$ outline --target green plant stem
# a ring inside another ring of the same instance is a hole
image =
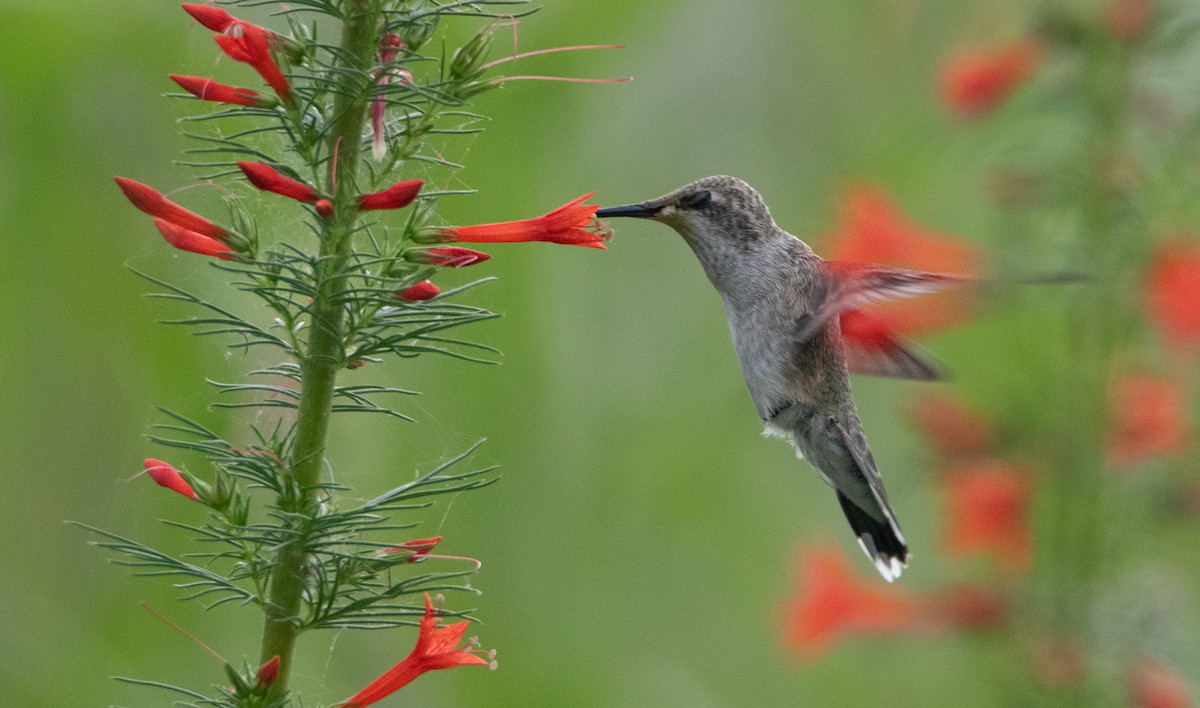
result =
[[[329,183],[335,198],[335,216],[326,224],[313,276],[316,284],[308,346],[300,362],[303,383],[298,410],[288,483],[280,499],[280,508],[293,515],[293,538],[278,551],[273,566],[267,601],[260,659],[264,662],[278,655],[281,661],[279,677],[271,688],[269,698],[285,697],[296,641],[301,631],[300,611],[306,582],[307,545],[311,522],[319,510],[317,495],[324,459],[337,373],[345,361],[345,316],[346,266],[351,255],[352,235],[358,218],[354,204],[369,92],[349,86],[336,97],[333,114],[338,117],[328,137],[330,155]],[[341,41],[341,56],[351,70],[364,70],[372,64],[378,38],[379,12],[362,0],[349,1]]]

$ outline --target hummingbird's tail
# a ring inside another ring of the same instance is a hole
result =
[[[884,578],[890,583],[900,576],[902,569],[908,564],[909,552],[906,542],[890,510],[886,508],[886,502],[880,503],[881,520],[861,508],[837,490],[837,498],[850,525],[857,537],[860,546]]]

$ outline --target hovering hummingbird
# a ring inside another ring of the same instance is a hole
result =
[[[908,562],[909,549],[889,502],[851,394],[848,373],[926,380],[939,378],[939,371],[898,340],[885,348],[865,350],[840,336],[839,314],[872,301],[930,293],[967,282],[974,278],[823,260],[801,240],[776,225],[759,193],[739,178],[716,176],[699,180],[661,197],[639,204],[602,208],[595,216],[651,218],[674,228],[693,250],[724,303],[736,353],[753,402],[769,434],[791,440],[799,457],[808,459],[832,488],[863,550],[887,582],[897,579]]]

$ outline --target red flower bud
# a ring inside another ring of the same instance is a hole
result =
[[[462,247],[451,246],[431,248],[420,250],[412,250],[405,253],[405,258],[414,262],[440,266],[457,268],[470,266],[490,259],[489,254]]]
[[[406,289],[396,293],[399,298],[410,301],[422,301],[430,299],[441,293],[440,289],[434,284],[428,280],[423,280]]]
[[[384,191],[359,196],[357,202],[360,210],[378,210],[402,208],[410,204],[417,197],[423,184],[422,180],[410,180],[396,183]]]
[[[168,463],[152,458],[145,458],[144,463],[145,471],[153,481],[162,486],[194,500],[198,499],[198,496],[191,486],[184,478],[181,472]]]
[[[277,100],[271,97],[262,95],[252,89],[236,87],[230,85],[219,83],[210,78],[171,74],[170,77],[185,90],[203,100],[243,105],[263,107],[269,107],[277,104]]]
[[[332,202],[326,199],[319,199],[314,204],[315,210],[322,219],[328,220],[333,217],[334,209]]]
[[[278,678],[280,671],[281,660],[279,655],[276,655],[262,665],[256,674],[256,684],[259,686],[271,686]]]
[[[223,9],[208,5],[185,3],[180,6],[202,25],[215,32],[223,32],[239,20]]]
[[[196,232],[204,236],[223,240],[228,238],[229,234],[209,220],[172,202],[156,190],[144,184],[122,177],[114,177],[116,182],[125,195],[134,206],[145,213],[190,231]]]
[[[212,256],[226,260],[233,260],[233,249],[217,240],[167,221],[163,219],[155,218],[154,224],[165,240],[177,249],[203,255]]]
[[[238,161],[237,165],[253,185],[261,190],[276,193],[303,202],[315,202],[321,198],[321,194],[316,190],[308,185],[284,175],[265,163]]]

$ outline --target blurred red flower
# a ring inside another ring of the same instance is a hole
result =
[[[438,622],[430,597],[425,595],[425,612],[420,624],[417,642],[409,656],[369,684],[362,690],[340,705],[344,708],[362,708],[378,701],[398,690],[426,671],[473,665],[491,665],[490,660],[474,653],[478,651],[473,641],[461,649],[457,647],[470,623],[464,620],[438,629]]]
[[[1193,241],[1173,240],[1158,245],[1152,258],[1146,275],[1145,294],[1146,305],[1153,323],[1160,331],[1168,344],[1174,347],[1192,349],[1200,347],[1200,245]]]
[[[876,186],[860,185],[848,190],[844,198],[840,223],[835,231],[827,237],[827,259],[852,263],[875,264],[947,274],[974,275],[979,271],[978,257],[974,248],[952,237],[914,224],[902,213],[892,197]],[[966,320],[970,312],[970,303],[960,291],[923,296],[918,300],[896,300],[876,303],[866,310],[849,309],[840,315],[842,334],[847,344],[869,355],[877,354],[887,359],[906,337],[920,336]]]
[[[1043,60],[1044,49],[1035,37],[1026,37],[1009,43],[996,46],[962,48],[949,55],[941,64],[939,78],[942,101],[952,111],[965,118],[978,117],[995,109],[1033,75]]]
[[[575,199],[539,217],[516,221],[446,228],[438,232],[449,241],[484,243],[540,241],[604,249],[608,233],[594,217],[600,206],[582,204],[596,194],[592,192]]]
[[[1030,474],[1026,469],[1011,462],[997,459],[984,459],[951,469],[943,479],[947,503],[947,517],[943,543],[947,552],[954,556],[991,555],[1000,566],[1010,570],[1026,570],[1032,559],[1032,546],[1028,515],[1031,489]]]
[[[1000,627],[1006,622],[1008,614],[1008,599],[1001,590],[978,583],[959,583],[932,595],[926,603],[926,610],[932,622],[946,623],[952,626],[976,630]]]
[[[1146,375],[1128,375],[1115,382],[1110,400],[1111,420],[1108,444],[1108,457],[1111,463],[1126,468],[1149,459],[1172,456],[1183,452],[1188,443],[1189,431],[1186,419],[1186,400],[1178,385],[1170,379]]]
[[[841,550],[831,546],[815,546],[802,549],[798,577],[798,595],[784,603],[782,628],[784,644],[807,658],[815,658],[824,652],[836,641],[847,636],[899,632],[924,626],[924,619],[920,601],[892,587],[867,582],[855,576]]]
[[[950,460],[975,458],[987,455],[996,446],[996,432],[993,422],[977,411],[969,408],[951,396],[933,393],[921,393],[909,408],[909,420],[916,429],[923,434],[940,457]]]
[[[1177,671],[1153,661],[1143,660],[1135,665],[1130,671],[1128,681],[1129,701],[1132,708],[1191,708],[1195,705],[1193,693],[1187,682]]]
[[[1154,10],[1154,4],[1152,0],[1110,0],[1103,8],[1103,17],[1106,24],[1115,37],[1125,41],[1134,41],[1140,38],[1149,26]]]

